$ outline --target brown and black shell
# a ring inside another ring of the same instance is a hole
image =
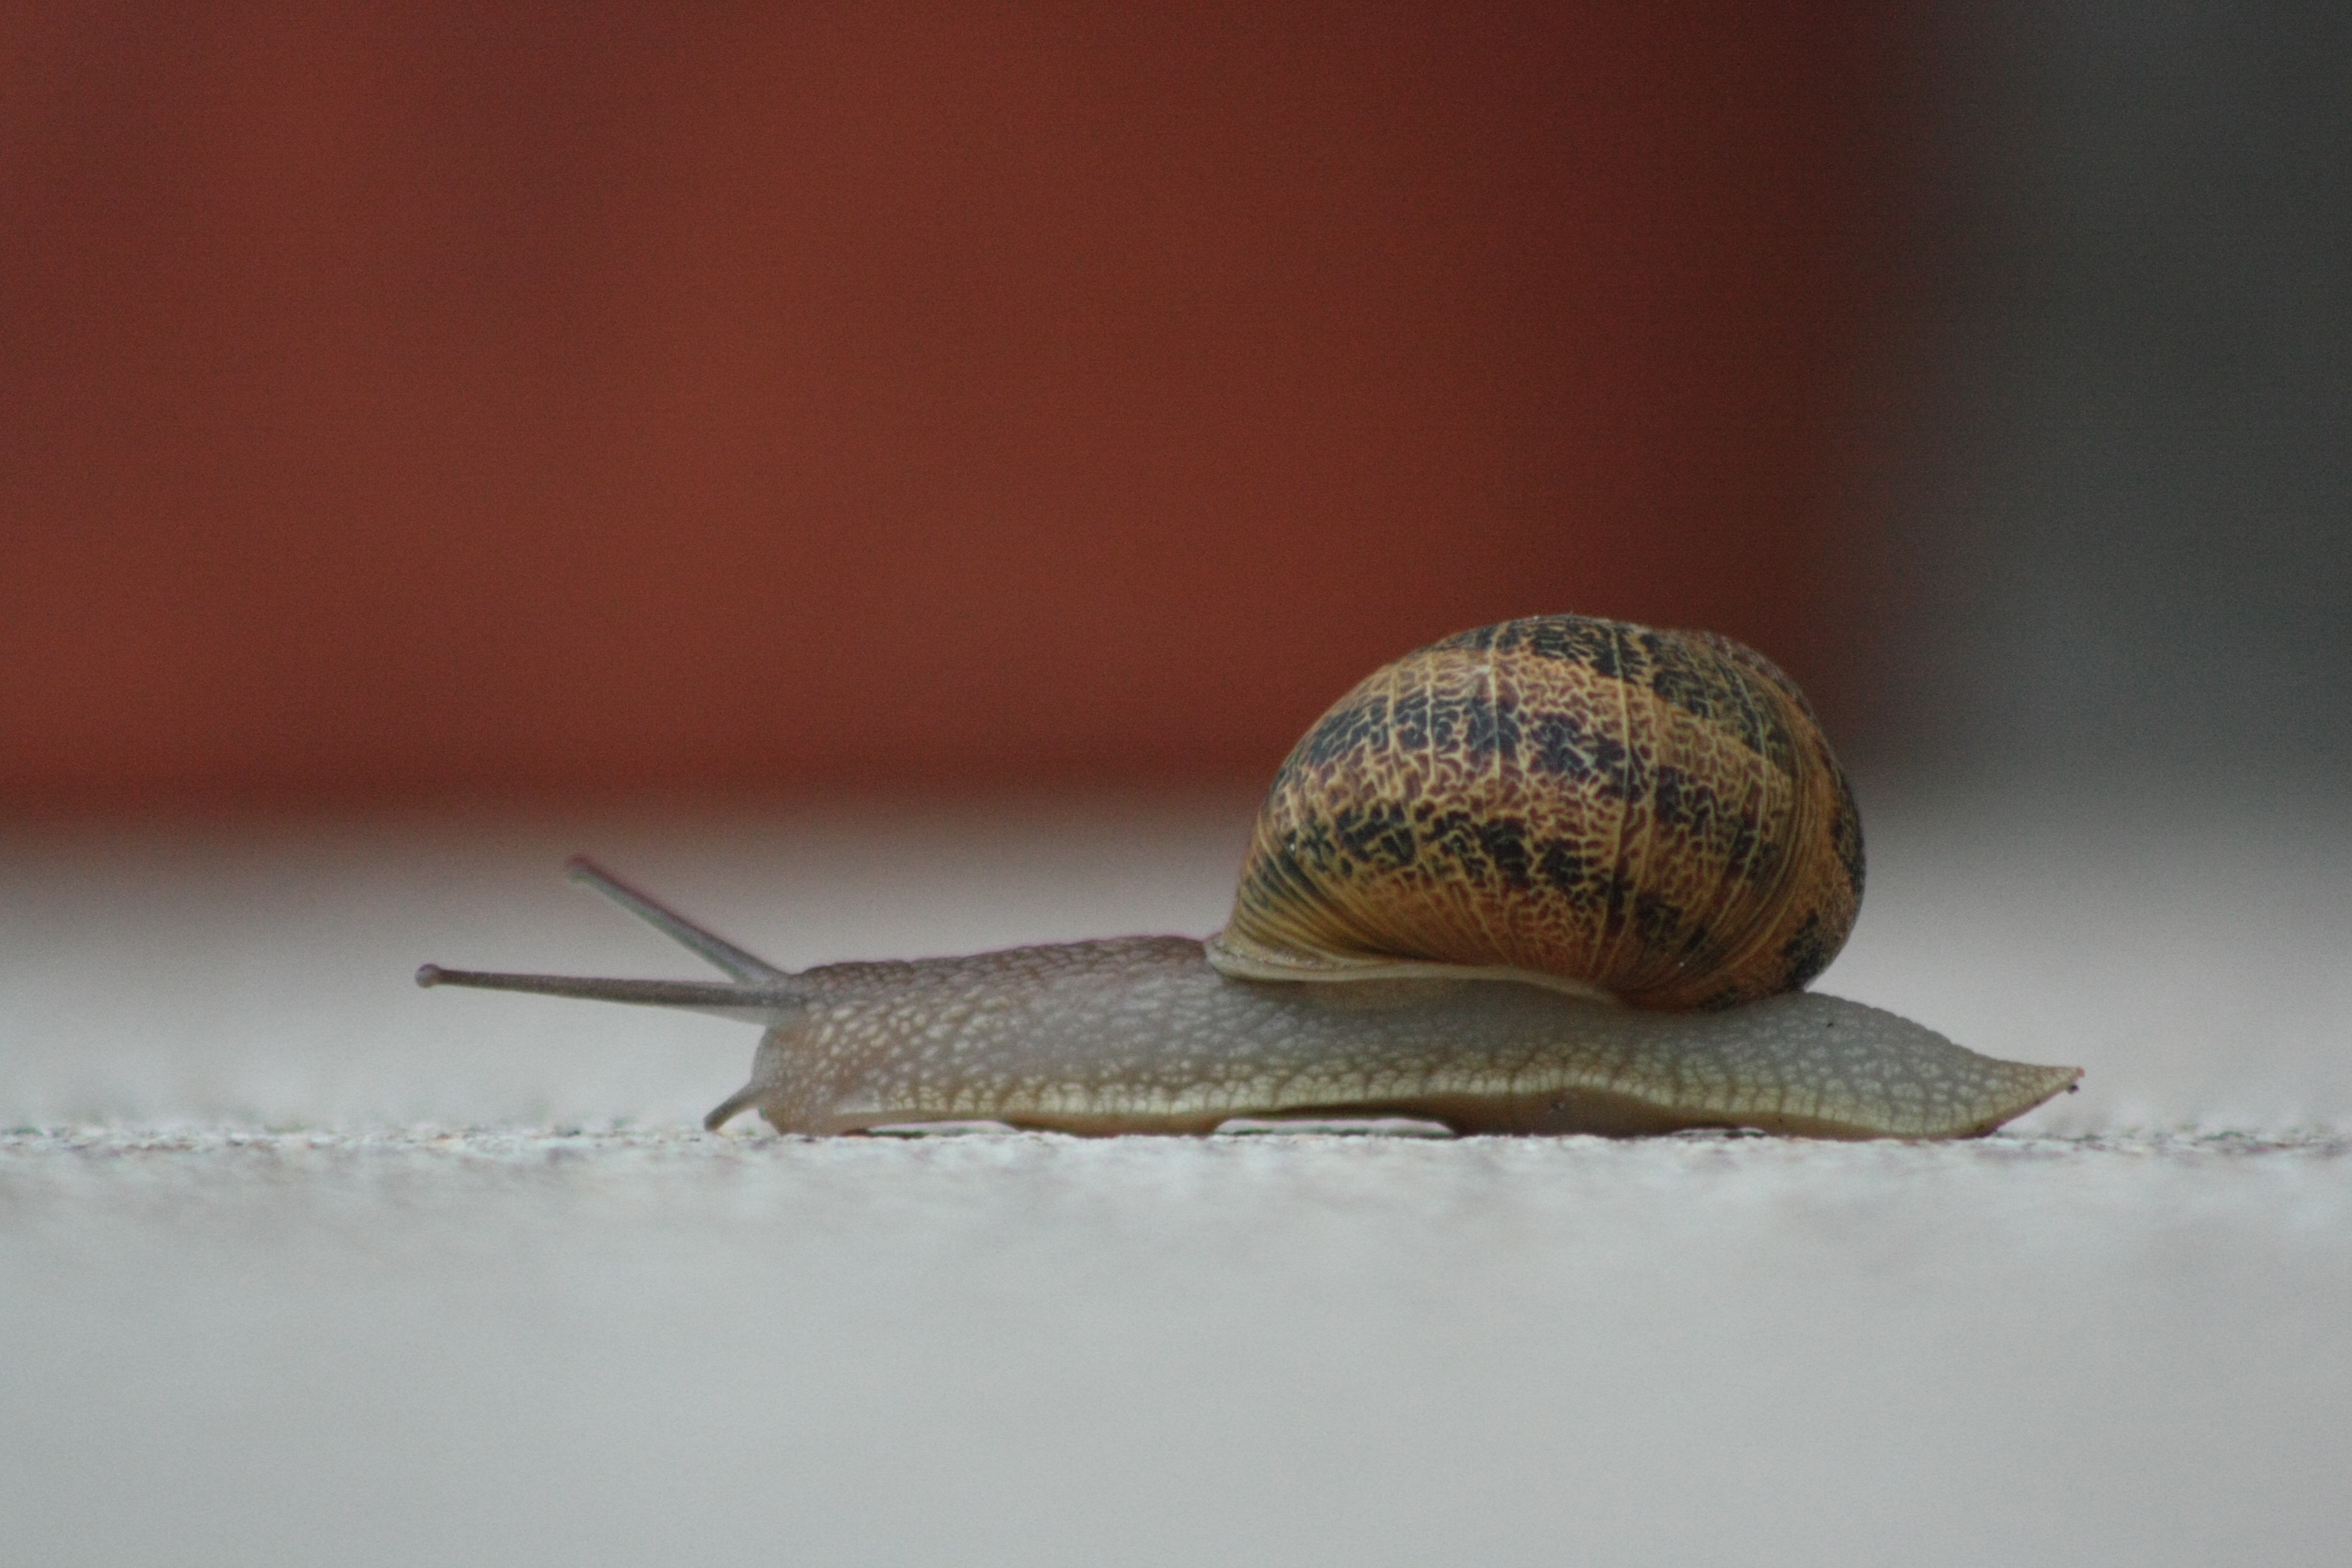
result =
[[[1210,941],[1212,961],[1232,974],[1329,978],[1434,964],[1536,973],[1654,1008],[1717,1007],[1804,987],[1841,949],[1859,907],[1864,871],[1859,821],[1847,781],[1798,688],[1763,656],[1717,635],[1563,615],[1514,620],[1454,635],[1383,667],[1335,703],[1290,753],[1267,794],[1227,929]]]

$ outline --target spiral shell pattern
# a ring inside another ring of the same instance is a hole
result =
[[[1285,761],[1265,801],[1227,929],[1210,940],[1211,961],[1229,973],[1253,977],[1347,978],[1438,965],[1523,971],[1658,1008],[1716,1008],[1805,986],[1842,947],[1858,910],[1864,873],[1860,826],[1847,781],[1799,689],[1762,655],[1717,635],[1556,615],[1512,621],[1454,635],[1379,669],[1330,708]]]

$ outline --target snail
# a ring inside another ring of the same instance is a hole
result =
[[[1803,990],[1842,947],[1858,909],[1864,872],[1860,825],[1847,781],[1802,695],[1767,658],[1723,637],[1564,615],[1515,620],[1452,636],[1380,668],[1327,710],[1281,764],[1259,815],[1227,925],[1210,938],[1126,937],[910,962],[841,963],[790,973],[753,956],[582,859],[571,874],[717,966],[727,983],[650,981],[419,970],[420,985],[454,984],[700,1010],[763,1026],[750,1081],[705,1118],[710,1131],[751,1109],[781,1131],[834,1135],[904,1123],[979,1121],[1076,1133],[1208,1133],[1229,1121],[1411,1117],[1478,1132],[1640,1134],[1720,1127],[1833,1138],[1979,1136],[2075,1084],[2080,1069],[1993,1060],[1894,1014]]]

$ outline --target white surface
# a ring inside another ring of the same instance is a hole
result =
[[[672,826],[423,822],[245,835],[22,836],[0,852],[0,1124],[32,1129],[0,1139],[0,1506],[9,1561],[51,1563],[1627,1563],[2336,1562],[2352,1530],[2352,833],[2334,802],[2215,816],[2179,800],[2066,814],[1866,798],[1874,865],[1862,930],[1823,987],[1911,1013],[1983,1050],[2088,1066],[2086,1092],[1976,1145],[1384,1139],[793,1141],[684,1131],[741,1078],[752,1032],[706,1018],[410,988],[417,961],[690,975],[693,963],[559,880],[561,855],[584,847],[783,963],[1217,923],[1247,816],[1242,805]]]

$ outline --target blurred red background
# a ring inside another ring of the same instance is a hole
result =
[[[1891,269],[1885,63],[1864,6],[1475,6],[852,7],[697,15],[665,6],[171,7],[145,5],[20,10],[0,36],[0,800],[19,810],[1264,777],[1313,713],[1381,659],[1463,625],[1566,607],[1731,631],[1781,658],[1836,712],[1853,708],[1870,521],[1856,500],[1864,373]]]

